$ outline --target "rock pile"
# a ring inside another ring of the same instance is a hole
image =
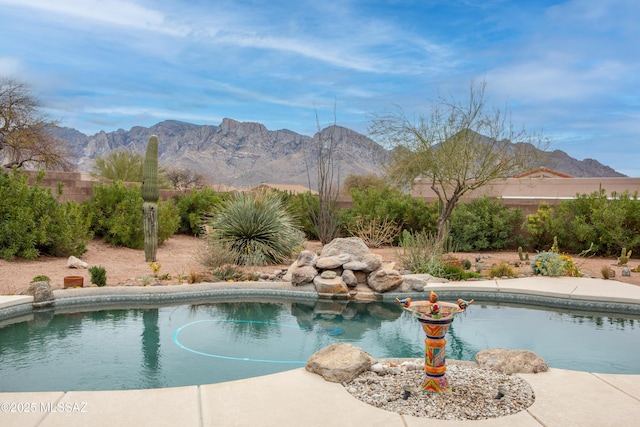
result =
[[[324,246],[319,256],[315,253],[308,250],[302,251],[289,268],[283,280],[289,281],[295,286],[313,283],[320,297],[329,298],[348,298],[362,291],[371,293],[373,291],[380,293],[396,290],[403,283],[403,276],[395,269],[393,263],[385,263],[380,255],[372,253],[360,238],[353,237],[349,238],[338,238]]]

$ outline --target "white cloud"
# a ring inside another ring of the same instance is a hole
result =
[[[142,29],[150,31],[179,35],[184,34],[182,30],[169,26],[164,16],[161,12],[141,6],[125,0],[58,0],[52,1],[30,0],[0,0],[0,4],[32,9],[85,19],[111,25]]]

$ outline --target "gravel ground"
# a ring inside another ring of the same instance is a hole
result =
[[[507,375],[480,368],[473,362],[447,361],[447,375],[452,391],[445,394],[430,394],[419,391],[424,378],[423,360],[379,363],[350,382],[344,384],[348,392],[358,399],[375,407],[405,415],[448,420],[475,420],[493,418],[514,414],[523,410],[532,405],[535,399],[534,393],[529,384],[519,377]],[[407,400],[403,399],[406,389],[410,390]],[[499,390],[505,393],[503,397],[497,398]]]

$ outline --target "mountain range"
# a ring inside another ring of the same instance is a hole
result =
[[[209,177],[212,184],[222,184],[241,188],[252,187],[264,182],[284,184],[297,184],[316,188],[317,172],[314,167],[319,149],[327,150],[329,142],[333,140],[334,175],[341,181],[349,175],[380,174],[391,152],[365,136],[342,126],[330,126],[321,130],[312,137],[303,135],[287,130],[268,130],[263,124],[251,122],[240,122],[225,117],[219,126],[194,124],[171,120],[161,122],[148,128],[137,126],[128,131],[122,129],[112,132],[100,132],[90,137],[72,128],[59,127],[54,130],[55,136],[66,141],[77,162],[78,170],[85,172],[91,171],[94,158],[119,149],[130,150],[137,153],[144,153],[150,135],[156,134],[159,139],[159,162],[167,168],[189,169]],[[575,177],[621,177],[625,176],[593,159],[578,160],[559,150],[555,150],[547,156],[546,164],[540,165]]]

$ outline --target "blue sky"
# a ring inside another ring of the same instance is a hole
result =
[[[372,114],[392,110],[398,106],[410,115],[428,112],[429,102],[443,92],[463,101],[473,80],[486,80],[486,100],[498,107],[509,106],[514,124],[550,137],[552,149],[562,149],[577,159],[594,158],[629,176],[640,177],[640,2],[636,0],[405,0],[372,1],[358,0],[281,0],[259,1],[185,0],[0,0],[0,26],[2,37],[0,75],[16,77],[32,85],[48,116],[87,134],[154,124],[169,119],[217,126],[224,117],[263,123],[269,130],[288,129],[311,136],[316,130],[316,111],[321,127],[335,123],[365,133]]]

